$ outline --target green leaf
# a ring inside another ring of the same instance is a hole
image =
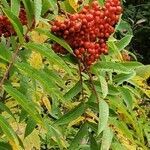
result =
[[[108,120],[109,114],[109,107],[107,103],[103,100],[101,99],[99,103],[99,115],[98,130],[98,135],[106,128]]]
[[[122,74],[124,73],[119,74],[114,77],[113,81],[118,85],[122,84],[122,83],[131,79],[136,75],[135,71],[132,72],[128,74]]]
[[[128,112],[125,105],[124,104],[118,96],[117,95],[115,96],[110,96],[108,97],[110,104],[110,105],[112,108],[115,107],[114,109],[116,112],[116,107],[120,113],[123,113],[126,118],[126,120],[129,120],[127,122],[131,123],[135,129],[135,125],[136,125],[133,119],[133,118]]]
[[[0,3],[1,4],[6,8],[9,9],[9,5],[7,1],[8,0],[1,0]]]
[[[109,95],[118,95],[120,93],[117,86],[111,85],[113,84],[108,84],[108,88],[109,92],[108,91]]]
[[[121,62],[120,64],[127,68],[131,70],[136,69],[137,69],[144,66],[142,63],[135,61],[131,61],[127,62]]]
[[[76,150],[79,146],[81,143],[81,141],[85,136],[88,132],[88,127],[86,121],[80,128],[79,130],[72,141],[71,142],[71,143],[69,147],[70,150]]]
[[[53,63],[59,66],[65,70],[65,71],[71,75],[72,75],[71,70],[61,58],[49,47],[48,46],[48,45],[33,43],[28,43],[24,46],[27,48],[34,51],[39,52],[43,56],[47,57],[48,60]]]
[[[21,149],[20,145],[21,146],[23,146],[19,144],[21,144],[18,138],[18,137],[15,132],[9,124],[4,117],[0,115],[0,126],[2,130],[10,142],[14,143],[18,149]]]
[[[103,7],[105,2],[105,0],[98,0],[99,3],[101,7]]]
[[[16,50],[18,47],[18,41],[17,41],[15,36],[11,36],[10,39],[11,48],[14,50]]]
[[[127,122],[121,121],[119,120],[118,122],[117,118],[113,119],[115,118],[111,118],[110,121],[110,123],[114,125],[115,127],[116,129],[117,127],[117,131],[118,130],[124,134],[124,136],[133,142],[135,142],[133,139],[132,133],[133,134],[132,132],[128,127],[126,123]]]
[[[20,0],[11,0],[11,13],[12,11],[14,15],[17,16],[19,15],[20,4]]]
[[[19,116],[19,123],[23,122],[28,116],[28,113],[22,108],[20,113]]]
[[[34,8],[31,0],[22,0],[23,3],[27,14],[27,18],[29,27],[31,27],[33,23],[34,17]]]
[[[54,35],[49,32],[49,30],[37,29],[36,30],[36,31],[47,36],[52,40],[56,42],[66,49],[69,53],[73,54],[73,51],[71,47],[67,44],[65,40],[61,39]]]
[[[68,92],[64,95],[64,99],[68,100],[72,100],[70,99],[74,98],[74,96],[76,96],[82,89],[81,81],[78,81]]]
[[[35,121],[41,125],[43,125],[42,119],[40,115],[36,109],[35,105],[29,100],[21,93],[10,85],[6,84],[8,85],[4,85],[4,89],[5,89],[8,94],[9,92],[9,95],[13,97],[21,106],[25,111],[26,109],[26,111]]]
[[[44,72],[48,74],[50,79],[51,80],[58,84],[59,86],[64,88],[65,84],[63,79],[62,79],[58,73],[59,72],[57,72],[54,70],[49,70],[47,67],[46,69],[45,67]]]
[[[5,111],[12,116],[14,120],[15,120],[15,119],[14,115],[11,111],[6,105],[1,102],[0,103],[0,110]]]
[[[74,120],[83,114],[85,109],[85,104],[82,103],[80,104],[69,112],[64,115],[59,119],[55,122],[55,124],[60,125],[67,124]]]
[[[27,121],[26,130],[25,128],[25,133],[24,137],[26,137],[31,134],[33,130],[34,130],[36,126],[36,122],[32,119],[29,117]]]
[[[110,148],[113,136],[113,133],[111,129],[112,128],[106,127],[103,132],[102,140],[101,149],[102,150],[109,150]]]
[[[97,133],[98,129],[98,125],[94,123],[90,122],[86,122],[88,123],[88,127],[93,131],[96,133]]]
[[[98,147],[98,145],[95,139],[96,138],[94,138],[92,133],[89,133],[90,141],[90,150],[99,150]]]
[[[9,10],[7,9],[3,9],[4,12],[12,24],[14,28],[14,29],[16,32],[19,38],[20,43],[23,43],[24,41],[23,32],[23,28],[21,23],[17,17]]]
[[[107,96],[108,92],[108,85],[106,80],[105,77],[99,75],[99,77],[98,75],[101,87],[103,98],[105,98]]]
[[[143,66],[142,66],[136,69],[136,73],[137,75],[146,79],[147,78],[150,76],[150,65],[145,65]]]
[[[125,31],[127,31],[127,33],[125,33],[125,34],[132,35],[133,35],[133,31],[130,24],[127,22],[121,19],[120,19],[119,23],[117,24],[119,25],[117,25],[115,30],[118,31],[120,31],[124,36],[124,30]]]
[[[150,133],[149,135],[150,131],[150,127],[149,129],[150,124],[148,122],[144,127],[144,132],[147,139],[149,146],[150,144]]]
[[[15,66],[22,72],[28,76],[33,79],[35,79],[41,83],[45,89],[49,94],[51,93],[56,95],[60,98],[62,98],[63,97],[61,93],[60,93],[58,88],[56,84],[51,80],[50,79],[48,74],[43,71],[39,70],[36,69],[30,66],[29,64],[25,63],[16,63]]]
[[[13,150],[10,144],[2,142],[0,142],[0,150]]]
[[[128,35],[127,33],[127,35],[120,40],[119,40],[115,43],[119,51],[124,50],[122,49],[126,48],[126,46],[128,46],[133,36],[134,35]]]
[[[109,71],[123,73],[127,74],[131,72],[130,71],[129,69],[125,67],[121,64],[117,62],[106,62],[102,61],[97,63],[91,68],[95,71],[100,70],[102,70]]]
[[[121,91],[121,96],[122,96],[127,106],[130,110],[132,110],[133,104],[133,98],[131,93],[129,89],[123,87],[119,87],[120,93]]]
[[[8,62],[9,62],[9,61],[11,58],[11,54],[9,50],[8,51],[8,47],[7,49],[4,44],[0,43],[0,58]]]
[[[69,13],[75,13],[76,12],[74,8],[70,5],[69,0],[64,0],[66,1],[62,1],[60,5],[62,10],[63,10]],[[74,1],[75,0],[73,0],[73,1]]]
[[[110,38],[109,38],[107,42],[107,44],[109,48],[109,54],[110,56],[115,54],[116,55],[121,58],[121,54],[118,48],[115,43],[116,39]]]
[[[65,148],[66,150],[67,144],[67,143],[64,138],[64,135],[60,132],[59,128],[55,125],[52,125],[49,119],[45,119],[45,123],[47,127],[48,132],[47,137],[49,139],[53,137],[55,137],[56,141],[58,144],[60,148],[60,149]]]
[[[45,15],[43,14],[47,12],[47,10],[52,9],[53,13],[56,15],[58,15],[58,11],[57,0],[45,0],[43,1],[42,10],[42,15]]]
[[[98,103],[90,102],[90,101],[85,104],[92,110],[96,112],[99,112],[99,108],[97,104]]]
[[[93,102],[93,103],[96,102],[96,97],[94,93],[92,92],[89,98],[88,103]]]
[[[34,0],[34,13],[36,25],[38,24],[41,16],[42,6],[42,0]]]
[[[111,145],[112,150],[127,150],[125,146],[124,147],[121,143],[117,142],[112,143],[112,147]]]

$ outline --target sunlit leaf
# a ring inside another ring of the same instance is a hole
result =
[[[96,63],[93,67],[94,70],[102,70],[115,72],[124,73],[128,73],[126,74],[130,73],[130,70],[126,67],[125,67],[119,63],[115,62],[104,62],[103,61]]]
[[[18,16],[19,14],[20,4],[20,0],[11,0],[11,11],[12,11],[14,15]]]
[[[103,100],[100,100],[99,105],[99,116],[98,131],[98,136],[106,127],[108,122],[109,112],[109,107],[107,103]]]
[[[101,149],[102,150],[109,150],[110,148],[110,147],[112,140],[113,136],[113,133],[111,129],[112,128],[106,127],[103,132],[102,140]]]
[[[127,47],[130,42],[133,36],[134,35],[128,35],[128,34],[120,40],[116,42],[116,45],[119,50],[122,50],[126,47],[126,45]]]
[[[36,26],[38,24],[41,16],[42,6],[42,0],[34,0],[34,11]]]
[[[123,87],[120,87],[119,89],[124,100],[126,104],[129,109],[132,109],[133,105],[133,98],[131,92],[127,89]]]
[[[108,85],[105,78],[103,76],[99,76],[99,79],[102,91],[103,98],[105,98],[107,96],[108,92]]]
[[[23,3],[27,14],[27,18],[29,27],[31,27],[33,23],[34,11],[34,6],[31,0],[22,0]]]

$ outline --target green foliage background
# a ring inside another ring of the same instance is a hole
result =
[[[0,86],[1,91],[0,94],[0,108],[1,112],[0,117],[0,149],[12,149],[17,150],[24,149],[28,150],[32,149],[55,150],[59,149],[82,150],[106,150],[110,149],[115,150],[126,150],[130,149],[134,150],[139,149],[147,150],[150,145],[149,125],[148,110],[148,104],[150,96],[150,88],[146,81],[150,74],[150,65],[144,65],[138,62],[135,55],[126,49],[133,37],[132,30],[128,23],[120,18],[120,21],[116,27],[116,33],[111,36],[107,43],[109,47],[109,55],[105,56],[101,56],[101,59],[91,67],[89,71],[84,72],[80,72],[77,61],[72,55],[72,49],[64,40],[50,33],[50,26],[47,22],[60,15],[60,8],[64,11],[74,12],[78,10],[74,4],[69,1],[43,0],[23,0],[21,1],[24,6],[27,13],[28,23],[28,27],[22,27],[17,16],[19,11],[20,1],[16,0],[9,6],[6,0],[0,0],[1,12],[7,16],[13,25],[17,35],[9,38],[1,37],[0,48],[0,75],[1,79]],[[70,53],[65,56],[55,54],[51,47],[51,41],[55,41],[64,47]],[[122,52],[124,52],[132,57],[132,61],[126,61],[123,57]],[[25,42],[26,34],[30,38],[29,43]],[[121,32],[127,29],[128,33]],[[33,20],[35,20],[35,26],[33,27]],[[87,0],[83,5],[90,2]],[[121,38],[117,39],[119,33]]]

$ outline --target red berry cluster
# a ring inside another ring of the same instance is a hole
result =
[[[24,8],[21,8],[19,13],[19,17],[20,21],[22,24],[23,25],[27,25],[27,18],[26,13]]]
[[[52,26],[51,31],[55,34],[64,38],[67,43],[71,46],[74,51],[75,56],[78,58],[85,64],[89,66],[97,59],[99,58],[99,57],[102,53],[106,54],[108,53],[108,49],[106,43],[106,42],[108,38],[114,31],[114,27],[116,23],[117,23],[119,19],[119,15],[121,14],[122,10],[120,0],[106,0],[105,3],[104,7],[100,7],[99,3],[95,0],[89,5],[85,6],[84,7],[81,11],[81,12],[69,15],[68,18],[63,21],[60,21],[56,20],[52,22]],[[53,47],[54,51],[58,53],[63,53],[66,51],[59,45],[54,43]]]
[[[12,35],[16,35],[16,33],[11,23],[7,17],[3,15],[0,15],[0,38],[3,34],[4,37],[10,37]],[[23,25],[27,25],[27,21],[26,14],[25,10],[22,8],[21,8],[19,13],[19,17],[20,21],[22,24]]]

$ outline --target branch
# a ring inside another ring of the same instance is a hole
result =
[[[14,61],[15,61],[20,48],[22,47],[19,45],[13,54],[13,55],[7,68],[5,73],[4,73],[3,77],[0,82],[0,89],[1,89],[3,84],[5,80],[5,78],[6,80],[9,74],[9,72],[11,68],[13,65]]]
[[[1,78],[0,85],[0,91],[2,88],[2,86],[4,82],[8,77],[10,70],[12,67],[16,59],[20,49],[21,49],[22,45],[21,44],[19,45],[18,46],[14,52],[11,59],[5,72],[2,79]],[[24,35],[24,39],[25,39],[29,31],[32,30],[33,27],[29,28],[27,28],[27,30],[25,34]],[[33,23],[34,25],[34,20]]]
[[[86,65],[85,63],[84,65],[85,69],[89,77],[91,83],[91,87],[93,91],[93,93],[94,93],[96,97],[97,103],[99,103],[99,100],[97,92],[95,88],[94,82],[93,79],[91,72],[89,72],[89,70]]]
[[[81,85],[82,89],[81,93],[82,95],[82,100],[84,98],[83,85],[82,72],[81,64],[79,60],[78,62],[79,72]]]

